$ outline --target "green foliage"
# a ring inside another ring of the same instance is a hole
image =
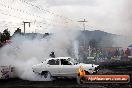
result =
[[[5,41],[10,39],[10,31],[9,33],[8,29],[6,29],[2,32],[4,33],[0,33],[0,43],[4,43]]]
[[[15,30],[14,34],[21,34],[21,29],[19,28],[16,29],[18,30]]]

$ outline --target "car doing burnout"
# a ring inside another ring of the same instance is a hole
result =
[[[32,68],[34,73],[39,73],[39,74],[44,76],[46,79],[48,76],[49,75],[53,77],[71,77],[75,78],[80,75],[80,71],[84,71],[85,73],[85,75],[96,73],[98,70],[99,65],[92,64],[88,64],[80,63],[79,64],[75,62],[75,60],[70,57],[60,57],[56,58],[50,58],[39,64],[33,66]]]

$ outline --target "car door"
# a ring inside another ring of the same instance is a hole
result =
[[[58,76],[60,71],[59,70],[60,66],[59,63],[60,65],[60,60],[56,59],[52,59],[47,62],[47,67],[46,68],[48,69],[46,70],[50,72],[52,76]]]
[[[64,60],[61,60],[60,73],[62,76],[69,76],[67,77],[72,76],[76,76],[77,74],[77,70],[78,66],[73,64],[69,61],[62,59]]]

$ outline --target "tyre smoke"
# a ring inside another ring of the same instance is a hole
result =
[[[53,33],[48,34],[50,35],[48,36],[43,38],[42,36],[37,36],[34,38],[33,38],[27,34],[28,35],[22,36],[24,35],[16,35],[11,39],[11,43],[6,45],[0,49],[0,65],[3,66],[1,65],[7,66],[11,65],[11,66],[15,67],[15,75],[20,78],[23,79],[27,80],[40,81],[45,81],[52,80],[49,78],[45,79],[39,75],[34,74],[32,71],[32,66],[40,63],[46,59],[49,58],[49,54],[53,51],[55,52],[56,57],[68,56],[72,56],[69,54],[74,51],[71,50],[75,50],[72,48],[74,44],[73,44],[77,37],[79,33],[77,31],[69,30],[55,30],[51,32]]]

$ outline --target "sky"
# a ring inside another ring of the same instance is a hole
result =
[[[78,29],[83,30],[83,28],[82,23],[77,22],[80,21],[84,19],[86,19],[88,22],[85,23],[87,31],[88,30],[99,30],[115,34],[127,35],[131,36],[130,30],[131,32],[132,12],[131,7],[132,1],[130,0],[0,0],[0,28],[1,26],[0,31],[2,31],[6,28],[8,28],[10,32],[14,32],[14,30],[18,27],[20,27],[23,31],[23,21],[31,22],[31,27],[29,28],[27,23],[26,26],[26,32],[44,32],[49,30],[50,29]]]

